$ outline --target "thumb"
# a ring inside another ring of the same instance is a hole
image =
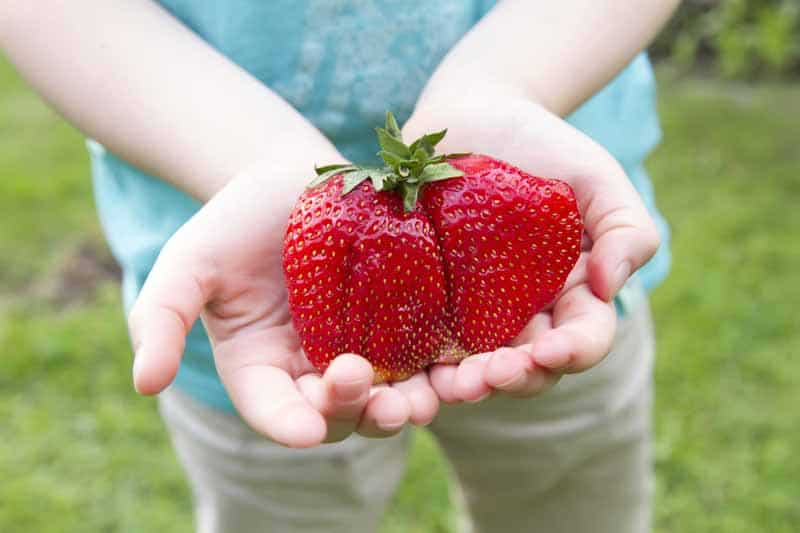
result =
[[[179,251],[168,243],[164,248],[158,258],[129,314],[128,324],[134,351],[133,378],[135,389],[141,394],[148,395],[157,394],[169,385],[175,378],[185,346],[185,337],[199,316],[207,300],[206,291],[199,275],[195,272],[196,262],[189,260],[189,255]]]
[[[630,276],[654,255],[660,243],[660,237],[653,221],[636,191],[621,168],[614,166],[604,175],[591,180],[580,180],[575,188],[584,212],[585,229],[593,243],[587,265],[589,283],[594,293],[604,301],[611,301]]]

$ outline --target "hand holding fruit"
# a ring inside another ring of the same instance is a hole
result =
[[[451,125],[449,137],[442,142],[445,151],[487,152],[520,168],[509,173],[517,179],[524,173],[560,177],[572,186],[586,229],[585,249],[553,304],[540,310],[541,303],[521,302],[524,313],[539,311],[508,348],[466,357],[457,365],[439,364],[402,382],[372,386],[374,371],[364,359],[351,355],[321,362],[326,368],[322,377],[306,358],[291,321],[281,261],[284,230],[289,213],[305,182],[297,171],[281,172],[269,161],[232,181],[174,235],[162,251],[133,309],[129,321],[136,351],[134,378],[139,392],[153,394],[168,386],[177,371],[187,331],[200,314],[212,341],[218,373],[242,418],[256,430],[288,446],[308,446],[345,437],[353,431],[376,437],[397,433],[408,420],[422,425],[435,417],[439,401],[477,400],[495,389],[522,396],[534,394],[564,371],[579,371],[595,364],[608,352],[613,337],[615,316],[610,300],[628,276],[651,256],[657,244],[656,232],[637,195],[619,167],[603,149],[559,119],[530,102],[509,100],[505,105],[436,106],[419,109],[406,126],[409,137]],[[430,301],[405,310],[409,317],[432,312],[431,323],[452,335],[438,333],[430,341],[437,346],[436,356],[451,360],[480,349],[479,345],[463,346],[460,341],[479,339],[481,308],[474,305],[475,293],[464,292],[466,303],[449,316],[438,316]],[[464,267],[462,281],[481,284],[480,271],[470,272],[468,262],[459,262],[458,246],[446,247],[437,260],[450,269]],[[474,164],[487,171],[508,166],[493,160],[471,157],[452,161],[468,175]],[[436,207],[437,199],[453,192],[446,181],[433,180],[434,194],[417,198]],[[425,225],[412,217],[407,228],[425,236]],[[447,215],[432,218],[446,240]],[[360,272],[365,282],[376,266],[367,259]],[[393,342],[412,332],[402,320],[393,324],[401,333]],[[472,236],[478,251],[481,232],[465,236],[468,254]],[[437,265],[429,262],[436,290],[436,276],[444,276]],[[504,261],[515,249],[493,248]],[[510,332],[492,330],[491,342],[499,340]],[[418,280],[401,268],[398,280]],[[555,295],[564,279],[547,285]],[[511,287],[504,282],[493,287],[496,294]],[[462,338],[453,335],[455,322],[461,323]],[[464,336],[474,318],[479,329]],[[446,340],[457,341],[446,351]],[[381,180],[363,172],[360,177]],[[441,291],[428,295],[441,299]]]
[[[615,331],[616,317],[612,300],[627,279],[654,254],[659,242],[657,231],[640,198],[620,166],[606,150],[567,123],[528,99],[506,95],[479,94],[475,89],[471,97],[434,98],[423,101],[404,127],[404,134],[412,138],[424,132],[449,127],[448,135],[441,143],[441,151],[470,151],[488,153],[536,176],[559,177],[573,188],[583,220],[585,233],[580,259],[554,302],[536,315],[509,347],[464,359],[457,365],[435,365],[429,372],[432,383],[443,402],[476,401],[495,390],[518,396],[534,395],[555,382],[562,373],[585,371],[600,362],[610,349]]]
[[[434,147],[445,137],[445,130],[423,136],[406,146],[392,114],[387,115],[386,128],[377,130],[385,168],[360,168],[353,165],[334,165],[322,168],[291,214],[283,255],[290,309],[306,355],[321,372],[341,353],[356,352],[369,359],[380,381],[400,381],[436,362],[457,362],[470,355],[495,350],[513,340],[536,313],[546,307],[561,290],[580,253],[582,226],[572,189],[564,182],[535,177],[486,155],[435,155]]]
[[[134,382],[139,392],[153,395],[168,386],[176,375],[189,329],[200,315],[212,342],[216,367],[223,383],[241,417],[250,427],[282,444],[293,447],[305,447],[342,439],[354,432],[373,437],[389,436],[398,432],[408,423],[426,424],[435,416],[439,403],[424,371],[399,384],[373,386],[373,370],[365,360],[355,355],[341,356],[321,376],[303,355],[299,339],[290,322],[284,277],[281,271],[281,252],[287,216],[307,181],[308,169],[282,171],[274,161],[263,161],[229,183],[166,243],[130,313],[129,323],[135,351]]]

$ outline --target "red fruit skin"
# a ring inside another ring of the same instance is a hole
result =
[[[376,192],[368,181],[342,197],[342,176],[337,176],[322,185],[305,193],[291,215],[285,241],[283,264],[287,285],[290,310],[305,353],[314,366],[323,373],[334,357],[342,353],[354,353],[366,357],[372,364],[378,382],[404,379],[435,361],[442,341],[446,306],[443,269],[432,226],[422,211],[404,212],[401,198],[393,192]]]
[[[430,218],[438,237],[443,257],[448,297],[448,328],[453,334],[455,344],[468,354],[492,351],[514,339],[537,312],[545,308],[558,294],[579,257],[583,226],[573,191],[566,182],[535,177],[511,165],[483,155],[472,155],[448,160],[450,164],[465,173],[462,178],[431,183],[423,191],[420,201],[421,207]],[[452,358],[440,357],[439,361],[452,361]]]
[[[409,213],[404,212],[400,196],[393,192],[376,192],[367,181],[342,197],[342,175],[304,193],[291,214],[285,240],[283,263],[292,318],[307,357],[321,373],[340,353],[355,353],[368,358],[376,372],[376,381],[400,381],[435,362],[455,362],[470,354],[491,351],[513,340],[536,313],[548,305],[559,293],[578,258],[583,227],[572,189],[564,182],[534,177],[508,164],[486,156],[472,155],[447,160],[466,175],[424,185],[416,208]]]

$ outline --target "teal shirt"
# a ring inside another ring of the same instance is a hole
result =
[[[409,0],[235,0],[165,0],[160,3],[205,40],[288,101],[336,144],[341,153],[351,160],[365,162],[376,157],[372,127],[381,124],[385,110],[393,110],[401,122],[408,117],[423,86],[445,54],[493,5],[493,1],[469,0]],[[111,248],[123,270],[123,291],[126,308],[130,308],[164,243],[200,206],[184,193],[130,165],[90,139],[89,146],[98,212]],[[656,210],[652,186],[642,164],[661,136],[655,107],[655,84],[648,58],[641,54],[614,80],[567,119],[607,148],[622,164],[659,225],[664,243],[653,260],[640,271],[639,278],[650,289],[663,279],[669,269],[668,233],[666,224]],[[209,343],[199,320],[188,336],[185,355],[175,384],[201,401],[223,410],[234,411],[216,373]]]

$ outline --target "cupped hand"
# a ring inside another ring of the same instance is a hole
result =
[[[473,355],[454,365],[436,365],[429,370],[430,381],[443,402],[480,401],[495,391],[522,397],[533,396],[553,385],[562,374],[585,371],[598,363],[610,352],[616,329],[616,319],[613,298],[632,274],[652,257],[660,243],[656,227],[622,168],[606,150],[563,120],[531,101],[513,94],[481,94],[474,89],[471,97],[423,102],[404,126],[404,135],[413,139],[425,132],[448,128],[448,134],[439,146],[441,152],[471,152],[487,154],[506,161],[534,175],[565,180],[573,187],[585,227],[582,253],[563,290],[549,307],[536,314],[520,335],[508,346],[491,353]]]
[[[267,163],[255,166],[228,184],[171,238],[161,252],[128,318],[135,352],[134,385],[141,394],[156,394],[168,386],[176,375],[190,327],[201,317],[211,342],[218,374],[241,418],[256,431],[286,446],[305,447],[340,440],[355,432],[374,438],[396,434],[408,423],[423,425],[431,422],[440,404],[424,371],[401,384],[373,386],[373,371],[367,360],[349,353],[338,357],[321,376],[306,359],[290,318],[281,264],[283,237],[289,212],[306,181],[295,172],[280,172]]]

